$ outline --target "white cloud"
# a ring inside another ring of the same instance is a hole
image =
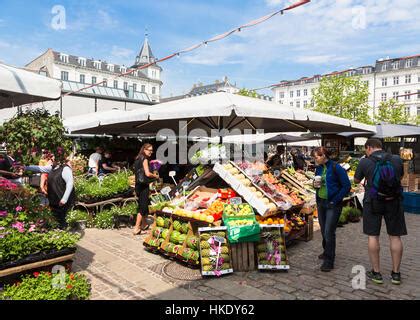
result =
[[[308,64],[326,64],[331,62],[348,61],[349,57],[344,56],[328,55],[309,55],[305,56],[299,56],[295,58],[295,61],[299,63]]]
[[[12,45],[10,43],[2,41],[1,39],[0,42],[0,48],[10,48]]]
[[[130,49],[126,48],[119,47],[117,46],[113,46],[111,52],[112,56],[117,57],[125,58],[129,58],[134,56],[134,51]]]
[[[118,20],[113,18],[110,13],[107,12],[101,9],[98,12],[99,19],[97,24],[100,29],[106,29],[110,28],[117,27],[119,23]]]

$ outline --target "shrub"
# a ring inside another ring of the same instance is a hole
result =
[[[60,273],[53,275],[47,272],[35,272],[32,276],[28,275],[21,278],[21,281],[13,285],[6,285],[3,292],[0,294],[0,298],[6,300],[87,300],[90,296],[90,284],[84,275],[75,273],[65,274],[62,285],[61,282],[61,275]]]

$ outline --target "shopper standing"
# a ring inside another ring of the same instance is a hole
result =
[[[351,188],[351,184],[345,170],[335,162],[331,160],[329,151],[324,147],[318,147],[314,149],[312,154],[317,165],[314,186],[317,190],[316,195],[318,215],[323,240],[322,244],[324,251],[319,258],[324,260],[320,270],[326,272],[333,270],[334,266],[336,245],[336,230],[342,209],[342,203],[343,199],[349,192]]]
[[[359,183],[364,179],[366,180],[365,189],[365,194],[363,202],[363,231],[368,237],[368,250],[369,256],[372,266],[372,270],[367,272],[367,276],[375,283],[382,284],[383,280],[380,270],[380,248],[379,239],[382,222],[382,218],[384,218],[390,241],[390,246],[393,268],[391,275],[392,284],[401,284],[401,279],[400,268],[403,251],[403,247],[401,236],[407,235],[407,231],[402,200],[402,190],[400,181],[403,176],[403,165],[399,156],[389,154],[382,150],[382,144],[380,140],[376,139],[368,139],[365,145],[365,152],[367,157],[361,160],[354,176],[354,182]]]
[[[24,167],[24,170],[38,173],[48,173],[48,179],[47,188],[49,205],[56,219],[59,224],[59,228],[63,230],[67,228],[66,217],[67,213],[73,206],[75,202],[75,195],[74,182],[72,170],[66,163],[65,159],[61,162],[52,157],[52,165],[48,166],[28,166]]]
[[[146,230],[147,228],[145,219],[148,215],[149,211],[149,206],[150,202],[149,197],[149,185],[153,179],[157,179],[160,177],[158,175],[154,174],[150,171],[150,160],[153,153],[153,145],[146,143],[142,147],[139,153],[136,158],[134,165],[136,183],[135,188],[136,195],[138,199],[138,213],[135,228],[133,232],[134,236],[140,234],[142,230]]]

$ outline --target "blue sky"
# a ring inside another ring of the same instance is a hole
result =
[[[324,0],[320,1],[312,0],[310,4],[290,12],[217,43],[210,44],[194,52],[163,63],[163,96],[175,95],[189,91],[195,82],[209,83],[226,76],[241,87],[256,88],[291,79],[364,65],[371,65],[379,58],[420,54],[420,0]],[[75,55],[100,59],[119,64],[131,65],[143,41],[146,26],[153,51],[158,58],[197,43],[273,11],[293,2],[288,0],[148,0],[103,1],[91,0],[82,1],[62,0],[48,1],[0,0],[0,61],[21,67],[49,48]],[[66,29],[56,31],[50,26],[54,15],[50,12],[55,5],[62,5],[66,11]]]

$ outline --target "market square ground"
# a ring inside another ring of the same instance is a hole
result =
[[[353,266],[358,265],[369,267],[369,261],[367,253],[367,238],[362,232],[362,223],[349,224],[337,230],[337,257],[335,271],[326,274],[319,270],[321,262],[317,257],[321,250],[320,232],[316,231],[311,242],[299,242],[289,248],[290,270],[285,273],[239,272],[219,278],[201,278],[199,269],[192,271],[187,268],[165,258],[145,251],[143,245],[144,236],[132,237],[131,229],[109,230],[87,229],[79,243],[73,269],[87,275],[92,283],[92,300],[130,300],[153,299],[196,300],[281,299],[290,300],[325,299],[400,299],[407,300],[420,299],[420,270],[418,266],[420,261],[420,215],[406,214],[409,235],[404,238],[404,256],[401,270],[403,279],[401,287],[390,284],[391,260],[389,250],[389,242],[384,229],[381,238],[381,268],[386,281],[381,287],[368,282],[365,290],[353,290],[351,283]]]

